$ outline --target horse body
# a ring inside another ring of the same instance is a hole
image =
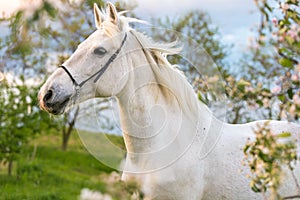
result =
[[[227,124],[218,120],[206,109],[204,105],[199,104],[199,110],[203,112],[198,114],[198,121],[191,121],[182,110],[178,110],[176,106],[168,104],[158,87],[158,83],[153,86],[154,77],[151,78],[142,84],[147,85],[151,88],[143,87],[144,90],[139,91],[134,87],[125,91],[126,96],[118,97],[121,118],[125,141],[128,152],[126,163],[123,174],[123,180],[134,179],[140,182],[147,197],[151,199],[164,199],[193,200],[204,199],[208,200],[213,199],[228,199],[232,200],[253,199],[261,199],[261,196],[251,190],[247,176],[250,173],[247,166],[242,165],[244,157],[243,152],[243,148],[248,139],[254,139],[254,135],[253,130],[256,129],[258,124],[263,125],[266,121],[259,121],[241,125],[233,125]],[[295,138],[300,137],[299,132],[299,126],[286,122],[270,121],[270,127],[273,133],[292,132]],[[170,113],[165,115],[167,115],[169,120],[163,128],[159,130],[159,134],[154,135],[153,131],[162,126],[159,121],[155,121],[150,119],[161,119],[161,112],[149,111],[157,105],[163,105],[164,111]],[[293,185],[293,181],[290,174],[286,174],[290,176],[284,178],[289,185],[285,185],[283,193],[288,195]],[[150,90],[162,99],[158,99],[150,92],[152,98],[143,98],[149,95]],[[134,102],[129,99],[134,92],[136,98]],[[144,128],[149,124],[149,119],[152,123],[148,131]],[[141,70],[148,75],[154,74],[151,71]],[[137,128],[137,122],[132,118],[138,118],[140,122]],[[300,175],[299,166],[296,171],[296,174]],[[149,155],[139,154],[142,153],[147,153],[150,151]],[[179,121],[180,127],[175,126]],[[123,106],[129,102],[130,106]],[[142,73],[138,76],[145,77]],[[199,120],[203,123],[196,124]],[[170,144],[169,140],[174,141]],[[161,150],[162,146],[166,148]],[[167,147],[163,146],[168,143]],[[292,191],[296,191],[295,187]]]
[[[145,194],[152,199],[185,199],[190,200],[195,199],[261,199],[260,195],[251,190],[247,176],[250,173],[247,166],[242,165],[244,157],[243,148],[248,139],[254,139],[254,130],[258,125],[262,125],[267,121],[259,121],[241,125],[231,125],[217,120],[203,103],[190,101],[192,110],[183,110],[181,102],[188,98],[197,99],[192,93],[192,88],[184,81],[180,75],[174,75],[177,83],[186,84],[186,97],[181,97],[176,91],[170,92],[169,96],[165,94],[164,88],[161,88],[161,81],[156,79],[154,69],[160,67],[154,60],[150,52],[145,51],[138,57],[141,63],[152,63],[150,67],[137,69],[141,64],[137,62],[127,80],[130,80],[121,95],[117,95],[120,109],[120,114],[124,137],[128,152],[122,180],[135,179],[139,181]],[[273,133],[292,132],[295,138],[300,137],[299,126],[288,122],[270,121],[270,127]],[[293,182],[290,176],[285,178],[290,185],[286,185],[284,193],[288,194],[292,187]],[[164,112],[154,108],[158,105],[162,108]],[[176,70],[169,70],[168,73],[176,73]],[[174,82],[175,88],[180,89]],[[194,108],[194,115],[190,116]],[[165,121],[163,126],[161,120]],[[140,77],[148,77],[140,79]]]
[[[216,119],[204,104],[199,102],[191,86],[179,72],[168,61],[162,53],[170,54],[179,52],[173,44],[160,45],[154,43],[145,36],[128,27],[128,18],[118,16],[113,5],[109,4],[107,12],[107,18],[104,22],[100,21],[104,14],[95,6],[94,10],[96,23],[98,30],[83,42],[69,59],[64,63],[63,67],[56,70],[43,86],[39,93],[40,106],[47,111],[56,114],[62,113],[67,106],[66,101],[70,104],[74,101],[81,102],[90,98],[99,97],[115,96],[118,102],[122,129],[127,151],[127,155],[122,176],[123,180],[135,179],[139,182],[147,198],[154,199],[204,200],[219,199],[241,200],[246,199],[261,199],[259,195],[251,191],[247,175],[249,171],[246,166],[241,165],[244,157],[242,149],[248,138],[253,139],[254,135],[253,131],[258,123],[262,125],[263,121],[240,125],[230,125]],[[296,138],[300,138],[300,127],[291,123],[271,121],[270,126],[275,133],[286,131],[292,132]],[[281,191],[286,195],[297,190],[292,188],[293,182],[289,174]],[[98,70],[107,66],[107,70],[98,74]],[[300,169],[297,165],[296,172],[300,180]],[[119,50],[121,55],[112,55]],[[97,77],[94,82],[89,80],[95,76]]]
[[[259,121],[241,125],[222,124],[219,120],[216,126],[223,126],[222,132],[213,148],[210,152],[206,152],[204,158],[199,151],[199,146],[203,145],[195,138],[192,144],[183,156],[167,167],[156,171],[140,174],[129,173],[123,172],[123,180],[134,179],[140,182],[142,186],[142,191],[151,199],[200,200],[198,199],[209,200],[221,199],[236,200],[261,199],[261,195],[252,191],[249,184],[249,178],[246,176],[250,174],[248,167],[242,164],[244,159],[243,148],[247,140],[254,138],[253,129],[257,128],[257,124],[263,125],[266,121]],[[275,133],[280,133],[286,131],[292,132],[294,136],[299,138],[299,126],[286,122],[270,121],[270,128]],[[281,194],[284,196],[289,196],[292,194],[297,194],[297,190],[290,172],[287,169],[283,178],[284,182],[281,188]],[[133,164],[135,168],[130,169],[129,171],[140,171],[143,165]],[[294,173],[300,178],[300,169],[299,164],[295,169]],[[155,163],[157,159],[164,159],[157,156],[152,160],[148,158],[148,162]],[[127,162],[131,164],[131,160],[127,156]]]

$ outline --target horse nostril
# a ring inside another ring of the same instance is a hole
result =
[[[52,97],[53,96],[53,92],[50,88],[50,90],[48,90],[43,99],[45,101],[43,102],[48,102]]]

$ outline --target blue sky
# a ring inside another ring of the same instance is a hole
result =
[[[158,17],[167,15],[171,17],[176,17],[176,15],[181,15],[190,10],[197,9],[202,10],[209,13],[213,21],[219,28],[225,42],[231,42],[241,46],[246,46],[247,38],[251,35],[250,31],[259,21],[259,16],[254,4],[254,0],[181,0],[124,0],[125,2],[130,3],[137,4],[138,6],[135,12],[146,19],[152,16]],[[22,4],[22,0],[0,0],[0,14],[4,11],[9,13]],[[31,0],[33,2],[40,0]]]
[[[190,10],[198,9],[207,12],[211,17],[212,21],[219,29],[221,33],[222,41],[226,43],[235,45],[231,59],[236,59],[241,56],[241,52],[246,51],[247,47],[247,41],[250,36],[254,36],[250,29],[255,29],[259,21],[260,17],[254,3],[254,0],[188,0],[184,1],[176,0],[128,0],[125,2],[133,2],[139,5],[135,11],[138,15],[147,18],[151,16],[159,17],[167,15],[170,17],[176,17],[176,15],[181,15]]]
[[[199,9],[209,13],[214,23],[219,27],[223,37],[227,41],[243,41],[245,36],[249,35],[249,30],[254,27],[257,22],[259,22],[259,16],[254,4],[254,0],[184,0],[186,1],[178,0],[125,0],[123,1],[139,5],[135,11],[139,16],[143,16],[146,18],[150,16],[156,16],[156,17],[168,15],[171,17],[173,16],[180,15],[190,10],[195,9]],[[9,13],[22,4],[22,0],[0,0],[0,14],[4,11]],[[33,2],[40,0],[31,0]]]
[[[247,39],[253,34],[250,30],[254,28],[259,21],[259,15],[257,11],[253,0],[184,0],[186,1],[178,0],[123,0],[128,3],[137,4],[138,6],[135,11],[138,15],[146,19],[152,16],[158,17],[167,15],[170,17],[176,17],[177,15],[181,15],[190,10],[199,9],[209,13],[212,19],[212,21],[219,29],[221,33],[222,41],[229,44],[234,44],[232,59],[237,59],[241,54],[241,52],[245,51],[247,46]],[[10,12],[22,4],[22,0],[0,0],[0,14],[4,11]],[[30,0],[33,2],[40,1],[38,0]]]

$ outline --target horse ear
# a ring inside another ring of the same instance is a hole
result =
[[[102,14],[99,8],[95,2],[94,5],[94,16],[95,24],[98,29],[100,29],[102,21],[101,17],[102,15]]]
[[[112,3],[108,2],[107,3],[107,13],[111,21],[116,25],[117,25],[118,21],[118,17],[116,8],[115,7]]]

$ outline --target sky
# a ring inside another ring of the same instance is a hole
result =
[[[152,17],[162,17],[167,15],[171,18],[175,18],[191,10],[198,9],[208,13],[212,19],[212,23],[217,26],[220,32],[221,40],[224,44],[234,45],[227,59],[230,63],[234,71],[237,66],[235,62],[242,58],[243,52],[247,51],[248,39],[255,34],[250,30],[255,30],[260,18],[259,14],[256,8],[253,0],[175,0],[122,0],[127,3],[137,5],[137,8],[133,11],[144,20],[150,19]],[[41,0],[0,0],[0,14],[3,15],[4,11],[6,16],[17,9],[21,6],[30,3],[31,7],[37,6]],[[2,27],[0,27],[0,35],[4,34],[7,31]],[[83,1],[81,0],[68,0],[71,1]],[[117,0],[110,0],[113,2]]]
[[[255,29],[260,19],[260,17],[254,3],[254,0],[187,0],[183,1],[177,0],[126,0],[130,2],[135,1],[138,5],[136,12],[139,16],[156,16],[156,17],[168,15],[170,17],[175,17],[191,10],[198,9],[208,13],[212,19],[212,23],[218,27],[221,34],[221,39],[223,43],[230,44],[234,44],[233,54],[230,59],[237,59],[241,56],[241,52],[246,51],[247,49],[247,42],[249,37],[253,36],[253,32],[251,30]]]
[[[133,11],[139,16],[147,20],[153,16],[158,17],[166,16],[167,15],[172,18],[181,15],[190,10],[198,9],[207,12],[210,16],[212,20],[212,23],[218,27],[221,34],[221,41],[227,44],[233,44],[234,46],[231,53],[232,53],[228,60],[232,61],[237,60],[242,56],[242,52],[247,50],[248,38],[253,35],[250,29],[254,29],[259,21],[259,16],[253,0],[177,0],[123,0],[130,4],[136,4],[139,6]],[[0,14],[4,12],[8,14],[24,4],[24,0],[0,0]],[[38,0],[30,0],[32,5]],[[79,1],[77,0],[69,0],[72,1]],[[1,30],[0,35],[1,33],[5,30]],[[110,0],[113,2],[116,0]]]
[[[245,37],[250,35],[250,29],[254,27],[259,21],[259,17],[254,4],[254,0],[184,0],[186,1],[178,0],[125,0],[125,2],[136,4],[139,5],[135,11],[138,15],[147,18],[151,16],[163,16],[167,15],[171,17],[175,17],[193,9],[199,9],[209,13],[211,17],[214,24],[218,26],[222,34],[222,38],[226,41],[235,43],[246,42]],[[2,14],[4,11],[8,14],[23,4],[22,0],[0,0],[0,13]],[[33,2],[37,0],[31,0]]]

